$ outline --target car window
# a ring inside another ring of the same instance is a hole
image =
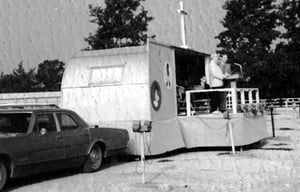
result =
[[[40,129],[44,128],[49,132],[57,131],[57,130],[55,122],[53,115],[54,114],[38,114],[36,117],[35,126],[35,130],[39,131]]]
[[[14,113],[10,114],[0,114],[0,132],[3,133],[26,133],[28,130],[31,114],[29,113]]]
[[[57,115],[61,130],[61,131],[72,130],[77,129],[79,127],[75,120],[69,115],[67,114],[62,113],[58,113]]]

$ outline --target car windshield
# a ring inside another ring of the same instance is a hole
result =
[[[31,114],[29,113],[12,113],[10,114],[0,114],[0,133],[27,133],[31,116]]]

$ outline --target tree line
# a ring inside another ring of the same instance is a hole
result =
[[[29,69],[27,72],[24,68],[22,62],[19,63],[16,69],[13,70],[11,74],[5,74],[1,73],[0,80],[0,93],[24,92],[48,91],[59,91],[61,86],[61,82],[64,70],[65,65],[62,61],[56,60],[46,60],[38,65],[37,73],[35,68]]]

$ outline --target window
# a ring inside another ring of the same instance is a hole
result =
[[[31,116],[31,114],[29,113],[13,113],[11,114],[1,114],[0,117],[0,132],[3,133],[27,133]]]
[[[110,66],[92,67],[90,69],[90,78],[89,83],[90,85],[101,84],[110,84],[121,83],[123,76],[124,65],[119,65],[115,66]]]
[[[69,130],[73,130],[78,128],[79,127],[77,123],[75,122],[71,116],[67,114],[59,113],[58,115],[57,113],[58,120],[60,125],[61,131]]]
[[[38,129],[38,131],[43,128],[44,128],[48,131],[46,132],[57,131],[55,121],[53,115],[54,114],[40,114],[36,116],[36,120],[35,127],[37,131]]]

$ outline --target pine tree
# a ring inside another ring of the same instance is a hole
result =
[[[35,68],[31,69],[30,68],[28,72],[26,72],[22,64],[22,62],[20,62],[17,68],[13,70],[12,74],[1,75],[0,84],[0,92],[4,93],[15,92],[28,92],[35,91],[37,84],[35,77]]]
[[[39,87],[40,90],[45,91],[59,91],[61,88],[61,82],[64,70],[64,65],[65,65],[62,61],[56,60],[46,60],[44,61],[38,65],[38,71],[37,69],[36,79],[38,83]]]
[[[145,0],[105,0],[106,7],[95,6],[89,5],[90,16],[94,18],[90,21],[99,26],[94,34],[90,34],[85,40],[91,46],[87,49],[102,49],[118,47],[131,46],[141,45],[146,43],[147,39],[147,29],[148,23],[154,18],[147,16],[148,12],[141,5],[141,1]]]

